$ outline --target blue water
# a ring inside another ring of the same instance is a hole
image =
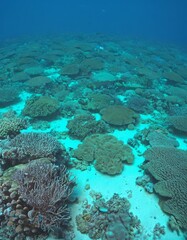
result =
[[[187,235],[187,77],[187,0],[21,0],[0,0],[0,240],[54,239],[71,240],[187,240]]]
[[[187,41],[187,29],[186,25],[187,21],[187,13],[186,15],[187,4],[187,0],[156,0],[114,0],[116,1],[100,0],[91,1],[83,0],[78,1],[76,0],[63,1],[65,0],[16,0],[1,0],[0,5],[0,37],[4,38],[23,35],[44,34],[55,34],[71,32],[75,33],[89,33],[98,32],[123,35],[130,37],[140,37],[144,39],[148,39],[181,44],[185,44]]]

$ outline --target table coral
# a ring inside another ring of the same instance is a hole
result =
[[[178,132],[183,132],[183,133],[187,134],[187,116],[172,116],[168,118],[168,121],[171,126],[172,124],[172,126],[174,129],[180,131]]]
[[[131,109],[121,105],[111,105],[113,106],[109,106],[106,108],[101,110],[102,119],[106,122],[112,125],[119,126],[128,126],[126,125],[131,124],[135,123],[138,117],[138,114],[137,114],[132,110]]]

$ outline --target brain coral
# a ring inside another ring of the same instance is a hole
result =
[[[165,198],[162,199],[160,204],[162,209],[169,214],[173,215],[181,228],[187,229],[187,187],[186,189],[187,183],[187,151],[181,150],[171,147],[154,147],[147,150],[144,155],[146,160],[149,162],[144,164],[144,168],[158,181],[155,185],[154,188],[157,193]]]
[[[121,173],[123,169],[123,162],[132,163],[134,159],[131,149],[128,145],[124,145],[122,141],[117,140],[114,136],[103,134],[95,134],[88,137],[86,137],[82,144],[81,144],[77,147],[79,148],[74,151],[74,156],[80,160],[90,162],[95,161],[94,165],[97,170],[101,172],[106,174],[113,175]]]
[[[52,115],[57,112],[58,109],[59,111],[60,106],[59,102],[54,98],[47,96],[34,96],[36,97],[32,97],[28,100],[27,101],[22,113],[25,115],[33,118],[48,117]]]
[[[104,109],[103,108],[100,112],[102,116],[103,120],[112,125],[119,126],[124,126],[130,124],[135,123],[138,117],[138,115],[132,110],[124,106],[120,105],[111,105],[113,106],[109,106]]]

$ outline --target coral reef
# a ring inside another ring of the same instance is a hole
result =
[[[172,116],[168,118],[169,125],[171,125],[176,131],[185,133],[186,135],[187,133],[187,116]]]
[[[82,161],[91,162],[95,160],[95,161],[94,165],[97,170],[103,173],[110,175],[115,175],[121,173],[123,169],[123,163],[126,162],[130,164],[133,163],[134,157],[131,149],[128,145],[124,145],[122,141],[117,140],[114,136],[102,134],[95,134],[85,138],[82,144],[80,144],[76,150],[74,152],[74,157]]]
[[[108,201],[103,200],[105,199],[100,199],[94,202],[90,209],[84,209],[83,213],[77,216],[76,217],[77,228],[81,233],[86,234],[92,239],[97,239],[110,240],[108,239],[117,240],[128,240],[135,239],[135,237],[141,237],[141,230],[140,221],[133,214],[129,212],[130,204],[126,198],[120,198],[118,194],[114,194]]]
[[[145,98],[138,95],[132,95],[127,101],[127,105],[128,107],[136,112],[140,113],[144,113],[149,112],[151,108],[150,107],[150,101],[149,101]]]
[[[29,236],[35,238],[50,232],[57,233],[61,232],[62,237],[65,234],[66,228],[69,224],[70,219],[70,215],[68,207],[68,199],[72,191],[73,184],[69,179],[69,175],[64,166],[60,169],[56,166],[52,164],[36,160],[28,164],[21,170],[17,170],[13,176],[13,180],[9,179],[9,182],[1,183],[0,188],[1,227],[4,227],[6,232],[6,226],[10,227],[6,234],[11,239],[25,239]],[[0,234],[5,235],[5,232]]]
[[[120,105],[111,105],[113,106],[109,106],[106,108],[101,110],[102,119],[108,123],[115,126],[126,126],[130,124],[135,124],[137,120],[138,116],[134,111],[124,106]]]
[[[98,112],[102,109],[110,105],[114,104],[115,100],[114,98],[109,95],[101,93],[91,93],[87,95],[86,98],[80,99],[79,101],[81,104],[83,109],[89,110],[94,112]]]
[[[17,87],[16,89],[14,86],[3,86],[5,87],[1,87],[0,92],[0,106],[2,107],[10,105],[15,102],[19,100],[19,94],[20,92]]]
[[[1,142],[1,150],[0,154],[1,158],[1,164],[5,166],[3,167],[12,166],[16,164],[23,163],[24,163],[34,159],[47,157],[52,159],[50,160],[55,161],[60,158],[65,159],[66,157],[66,152],[63,146],[53,137],[49,134],[45,133],[35,133],[29,132],[31,133],[22,133],[18,135],[14,138],[12,139],[6,140],[3,142]]]
[[[5,139],[9,137],[11,138],[15,136],[20,133],[21,130],[26,128],[28,124],[27,125],[27,120],[23,118],[16,116],[16,114],[12,113],[6,113],[0,120],[0,139]]]
[[[187,192],[186,188],[187,182],[187,166],[186,162],[187,158],[187,151],[181,150],[171,147],[153,147],[150,149],[146,150],[145,154],[144,154],[146,161],[144,165],[144,169],[155,178],[157,182],[154,186],[155,191],[162,197],[160,201],[161,201],[160,205],[163,210],[167,213],[174,216],[181,229],[187,229],[187,221],[186,217],[187,213],[187,205],[186,201],[187,197]]]
[[[98,121],[96,121],[94,116],[87,114],[83,114],[75,116],[71,121],[70,119],[68,122],[67,127],[69,130],[69,135],[73,137],[82,140],[87,136],[98,133],[106,133],[108,130],[106,123],[100,120]]]
[[[54,98],[47,96],[38,96],[40,97],[34,96],[36,97],[32,97],[28,100],[27,100],[24,108],[22,112],[23,114],[32,118],[40,118],[49,117],[56,113],[59,110],[60,106],[59,102]]]
[[[173,137],[168,136],[165,134],[161,132],[154,130],[156,131],[150,131],[147,136],[146,138],[151,146],[159,146],[174,147],[178,147],[179,145],[178,141]]]

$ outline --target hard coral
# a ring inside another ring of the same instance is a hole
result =
[[[121,173],[123,169],[123,162],[132,163],[134,158],[131,149],[128,145],[124,145],[123,142],[122,142],[118,140],[113,136],[102,134],[94,134],[84,139],[83,144],[81,144],[77,147],[79,148],[74,151],[74,156],[80,160],[88,162],[93,162],[91,161],[95,160],[95,164],[94,164],[97,170],[103,173],[110,175],[115,175]]]
[[[186,203],[187,195],[187,188],[186,190],[187,182],[187,151],[181,150],[171,147],[155,147],[148,149],[145,153],[145,159],[149,162],[144,164],[144,169],[149,173],[158,181],[154,187],[155,191],[160,195],[164,197],[161,201],[161,208],[169,214],[173,215],[176,219],[178,223],[181,228],[187,229],[187,218],[186,220],[187,212],[187,201]]]
[[[101,110],[101,112],[100,112],[104,121],[112,125],[119,126],[128,126],[126,125],[135,123],[138,117],[138,115],[132,110],[124,106],[120,105],[111,105],[113,106],[109,106],[106,108]]]
[[[69,179],[68,173],[64,167],[60,171],[55,165],[37,160],[28,164],[28,165],[21,170],[17,170],[13,177],[9,182],[0,184],[0,191],[1,227],[6,228],[7,225],[11,229],[5,233],[0,232],[9,239],[25,239],[30,236],[34,239],[38,239],[40,235],[45,236],[45,233],[50,231],[57,232],[61,232],[63,236],[66,227],[69,223],[70,217],[67,204],[68,202],[68,198],[72,191],[72,183]]]
[[[46,157],[48,157],[54,160],[55,160],[60,157],[61,157],[61,153],[66,151],[65,150],[61,144],[53,137],[49,134],[45,133],[24,133],[17,135],[15,138],[8,140],[5,144],[1,146],[1,157],[6,167],[6,164],[14,165],[18,163],[24,163],[34,159]]]
[[[8,137],[12,137],[20,133],[21,130],[26,128],[27,126],[27,121],[25,119],[18,117],[14,115],[15,116],[8,117],[4,117],[1,119],[0,120],[0,139],[4,139]]]
[[[83,109],[89,110],[95,112],[97,112],[106,107],[110,105],[114,104],[115,101],[114,98],[109,95],[101,93],[91,93],[87,95],[86,100],[85,97],[83,101],[81,98],[80,102],[82,106]]]
[[[11,104],[19,99],[19,94],[20,92],[13,86],[8,86],[4,87],[1,87],[0,92],[0,106],[7,106]]]
[[[169,124],[177,131],[182,132],[186,134],[187,134],[187,116],[172,116],[168,118]]]
[[[62,167],[62,169],[58,169],[56,166],[51,163],[47,164],[43,163],[38,163],[35,161],[29,163],[25,169],[15,172],[14,179],[18,184],[18,192],[21,198],[25,202],[33,209],[28,213],[28,217],[30,217],[30,221],[39,228],[40,228],[44,231],[48,231],[55,230],[55,228],[60,228],[67,225],[70,219],[70,215],[67,206],[67,200],[70,195],[72,191],[72,183],[69,179],[69,177],[65,167]]]
[[[78,115],[73,119],[68,122],[67,127],[69,130],[70,137],[71,136],[82,140],[87,136],[97,133],[106,133],[108,129],[106,123],[102,121],[96,121],[93,115],[83,114],[82,115]]]
[[[128,99],[127,104],[127,105],[131,110],[132,108],[135,112],[142,113],[147,113],[145,112],[150,111],[150,101],[149,101],[145,98],[137,95],[133,95]]]
[[[85,209],[83,213],[76,216],[76,221],[78,229],[81,233],[86,234],[92,239],[115,240],[131,240],[140,237],[138,230],[139,225],[140,227],[140,222],[137,217],[133,216],[129,211],[130,207],[130,204],[126,198],[120,198],[118,194],[114,194],[108,201],[101,199],[97,200],[91,208],[91,210]]]
[[[54,98],[47,96],[41,96],[39,97],[32,97],[28,100],[27,101],[25,106],[23,110],[23,114],[30,117],[35,118],[42,118],[49,117],[56,113],[59,109],[60,107],[60,103]]]

